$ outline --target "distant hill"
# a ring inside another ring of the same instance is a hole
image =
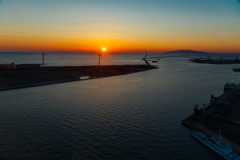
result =
[[[210,53],[198,51],[194,50],[176,50],[174,51],[164,52],[167,53],[177,53],[190,54],[208,54]]]

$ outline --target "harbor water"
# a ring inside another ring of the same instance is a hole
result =
[[[40,159],[47,160],[60,159],[73,160],[77,159],[90,160],[94,159],[105,160],[110,159],[167,160],[171,159],[198,160],[223,159],[190,135],[191,131],[182,125],[181,121],[193,113],[193,109],[196,104],[202,105],[209,102],[211,94],[218,96],[222,94],[224,83],[231,82],[240,83],[240,73],[234,73],[231,68],[240,68],[239,64],[227,65],[217,65],[188,63],[188,56],[164,58],[157,62],[158,69],[125,75],[96,79],[19,89],[0,92],[0,159],[16,160],[21,159]],[[58,53],[52,54],[48,53],[45,57],[46,66],[95,65],[99,64],[97,54]],[[113,54],[111,55],[103,55],[102,65],[143,64],[142,58],[145,54]],[[41,54],[33,53],[1,53],[0,64],[15,62],[16,64],[23,63],[41,63]]]

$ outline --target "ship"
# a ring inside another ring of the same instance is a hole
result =
[[[240,156],[239,156],[235,153],[230,145],[226,142],[222,140],[221,131],[219,132],[219,136],[218,140],[217,138],[213,136],[210,138],[207,137],[207,135],[201,132],[195,130],[191,132],[191,135],[200,141],[207,146],[220,155],[224,158],[228,160],[240,160]]]

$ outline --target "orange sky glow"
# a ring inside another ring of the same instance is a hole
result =
[[[140,0],[139,5],[135,5],[135,1],[128,4],[129,9],[122,3],[105,0],[112,7],[106,8],[106,5],[100,3],[94,6],[91,2],[62,1],[61,3],[51,2],[55,7],[53,8],[49,7],[42,9],[50,2],[44,0],[40,3],[31,2],[24,0],[20,2],[15,0],[8,1],[2,0],[0,4],[0,52],[40,52],[42,47],[46,52],[99,52],[100,48],[107,47],[106,53],[142,53],[146,48],[149,52],[156,53],[161,53],[174,50],[187,49],[197,50],[206,52],[225,53],[240,53],[240,15],[240,6],[237,1],[226,2],[224,1],[220,3],[216,0],[209,2],[205,1],[197,2],[188,1],[188,8],[186,9],[186,5],[176,1],[176,3],[169,3],[165,1],[154,1],[148,4],[146,1]],[[214,12],[211,7],[215,7]],[[146,4],[150,6],[145,8]]]

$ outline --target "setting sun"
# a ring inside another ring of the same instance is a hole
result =
[[[105,51],[107,49],[104,48],[101,50]]]

